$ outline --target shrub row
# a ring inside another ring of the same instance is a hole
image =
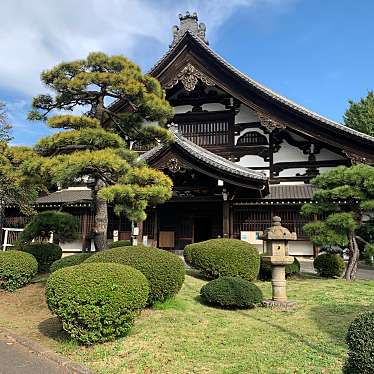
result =
[[[264,256],[261,256],[260,270],[259,273],[259,279],[264,280],[264,281],[271,280],[272,274],[272,268],[270,263],[264,261],[262,257]],[[300,273],[300,263],[295,256],[293,264],[290,264],[286,265],[285,270],[286,274],[286,278]]]
[[[21,246],[21,250],[30,254],[34,256],[38,263],[38,271],[41,273],[50,271],[50,267],[54,261],[61,259],[62,255],[62,250],[60,246],[56,244],[52,243],[31,243]]]
[[[48,306],[61,320],[64,328],[71,336],[81,343],[88,344],[107,341],[126,334],[133,324],[136,313],[146,305],[172,297],[179,291],[184,281],[185,271],[183,261],[173,254],[154,248],[139,246],[128,246],[105,250],[92,255],[88,254],[82,254],[70,256],[57,261],[51,266],[52,274],[47,282],[46,295]]]
[[[78,265],[82,263],[89,258],[92,254],[93,253],[79,253],[77,254],[76,254],[64,257],[56,261],[54,261],[50,267],[50,272],[52,273],[60,269],[71,266]]]
[[[329,278],[336,277],[341,277],[345,269],[345,263],[343,259],[339,254],[327,253],[321,253],[314,261],[314,267],[320,276]]]
[[[177,294],[181,288],[185,277],[185,270],[183,261],[178,256],[160,249],[150,247],[138,246],[126,246],[126,247],[110,249],[98,253],[86,260],[86,263],[91,262],[109,262],[118,263],[131,266],[142,272],[149,281],[150,290],[148,304],[151,305],[158,301],[163,301]]]
[[[260,258],[257,249],[252,245],[244,241],[233,239],[213,239],[203,242],[191,244],[186,246],[184,252],[185,259],[188,264],[202,272],[207,278],[214,278],[226,276],[240,277],[249,281],[255,280],[259,272],[260,262]]]
[[[343,371],[347,374],[370,374],[374,373],[374,310],[360,315],[350,324],[346,338],[346,341],[348,345],[348,360],[347,360]]]
[[[137,312],[145,306],[148,298],[149,288],[147,280],[141,272],[131,267],[123,265],[110,263],[89,263],[76,266],[71,266],[55,271],[49,278],[47,282],[46,295],[48,306],[61,320],[65,331],[82,344],[91,344],[97,342],[103,342],[127,334],[132,326]]]
[[[262,303],[263,297],[261,290],[254,284],[244,279],[237,277],[220,277],[220,278],[210,281],[202,287],[200,293],[204,300],[210,304],[228,308],[252,308],[257,304]]]
[[[0,252],[0,287],[8,291],[14,291],[18,288],[30,282],[32,278],[37,272],[38,268],[38,264],[34,256],[28,253],[22,252],[23,251],[9,250],[11,251]]]
[[[130,246],[131,244],[130,240],[118,240],[120,241],[113,242],[109,244],[108,248],[110,249],[120,247]]]

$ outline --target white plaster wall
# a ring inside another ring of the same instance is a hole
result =
[[[322,173],[330,170],[335,169],[335,167],[320,167],[319,169],[320,173]]]
[[[326,149],[321,149],[320,153],[315,155],[317,161],[334,160],[342,160],[346,159],[344,157]]]
[[[253,132],[254,131],[259,133],[265,136],[269,142],[269,134],[266,134],[263,130],[258,127],[254,127],[256,128],[250,128],[242,130],[239,135],[235,135],[234,140],[234,144],[236,145],[239,138],[245,134],[249,132]]]
[[[274,163],[278,162],[303,161],[307,161],[308,159],[308,155],[304,154],[303,154],[302,150],[298,149],[298,148],[291,145],[287,142],[283,141],[279,150],[277,153],[274,153],[273,160]]]
[[[259,119],[256,113],[251,109],[241,104],[239,113],[235,116],[235,123],[253,122],[257,122],[260,120]]]
[[[313,244],[309,241],[290,241],[289,244],[289,254],[293,256],[313,256]]]
[[[278,184],[285,185],[304,185],[304,182],[302,181],[293,181],[295,182],[289,181],[283,181],[285,182],[281,182]]]
[[[62,249],[63,253],[76,252],[81,252],[82,250],[82,240],[74,240],[76,241],[60,243],[59,244]],[[92,241],[91,243],[91,250],[92,252],[95,251],[94,245]]]
[[[175,114],[178,114],[185,113],[192,110],[192,105],[184,105],[180,106],[175,106],[174,109]]]
[[[278,176],[283,177],[290,177],[298,175],[296,174],[302,175],[306,172],[306,168],[292,168],[284,170],[278,174],[280,175]],[[290,161],[292,160],[291,158]]]
[[[269,162],[265,162],[263,158],[259,156],[255,155],[246,155],[242,157],[241,156],[240,161],[237,162],[237,163],[242,166],[247,167],[267,167],[269,166]]]
[[[203,104],[202,107],[203,110],[212,111],[221,111],[226,110],[225,105],[218,103],[209,103],[207,104]]]
[[[313,256],[314,252],[313,251],[313,244],[309,241],[290,241],[289,244],[289,254],[293,256]],[[264,253],[264,246],[260,244],[255,244],[255,246],[260,254]]]

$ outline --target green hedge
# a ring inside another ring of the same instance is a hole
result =
[[[100,252],[89,258],[86,262],[111,262],[123,264],[131,266],[141,271],[149,281],[150,289],[148,304],[151,305],[158,301],[163,301],[176,295],[180,290],[185,278],[185,270],[183,260],[177,256],[173,254],[157,248],[140,246],[129,246],[125,247],[110,249]]]
[[[187,263],[194,268],[199,269],[207,278],[216,278],[222,276],[237,276],[250,281],[254,280],[257,276],[259,272],[260,262],[260,257],[255,246],[243,241],[234,239],[212,239],[204,242],[191,244],[186,246],[184,252],[184,256]]]
[[[62,250],[60,246],[56,244],[52,243],[31,243],[22,246],[22,251],[32,254],[36,259],[38,263],[38,268],[39,272],[46,272],[50,270],[50,267],[53,262],[61,258],[62,254]]]
[[[267,262],[264,261],[262,257],[266,255],[267,254],[263,254],[262,256],[261,254],[261,259],[259,275],[259,279],[264,280],[264,281],[271,280],[272,276],[271,264]],[[294,257],[294,262],[291,264],[286,265],[285,269],[286,275],[286,277],[289,277],[293,275],[300,274],[300,262],[296,259],[298,258]]]
[[[113,242],[109,244],[108,248],[110,249],[120,247],[131,246],[131,244],[130,240],[118,240],[120,241]]]
[[[55,271],[66,267],[78,265],[82,263],[92,255],[92,253],[80,253],[76,254],[64,257],[58,260],[54,261],[50,267],[50,271],[51,273]]]
[[[8,291],[14,291],[19,288],[29,283],[34,275],[37,273],[38,268],[38,264],[35,258],[31,254],[20,251],[12,250],[3,252],[2,250],[0,253],[0,287]]]
[[[346,340],[349,349],[348,354],[348,359],[345,364],[344,371],[347,374],[370,374],[374,373],[374,310],[360,315],[350,324],[347,335]]]
[[[229,308],[252,308],[257,304],[262,303],[263,297],[261,290],[254,284],[244,279],[237,277],[220,277],[220,278],[210,281],[202,287],[200,293],[204,300],[210,304],[217,305]]]
[[[90,344],[107,341],[127,334],[133,325],[136,314],[146,305],[149,289],[147,280],[142,273],[132,267],[110,263],[88,263],[64,268],[52,273],[47,282],[46,291],[47,304],[51,311],[59,317],[62,322],[63,328],[73,338],[83,344]]]
[[[342,257],[338,254],[323,253],[316,257],[314,261],[314,267],[319,275],[323,277],[331,278],[336,277],[341,277],[345,269],[345,263]]]

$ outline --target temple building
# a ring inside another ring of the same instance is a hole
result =
[[[262,248],[259,232],[270,226],[273,215],[281,216],[284,227],[297,233],[297,241],[290,243],[290,255],[311,256],[317,254],[315,249],[303,231],[303,225],[308,221],[299,214],[301,205],[311,199],[314,189],[310,182],[313,177],[336,166],[360,163],[374,164],[374,138],[346,127],[313,112],[274,92],[235,68],[212,50],[207,41],[205,24],[199,23],[197,14],[179,15],[180,25],[173,27],[173,39],[167,52],[151,69],[150,74],[160,81],[175,112],[174,118],[170,122],[170,130],[174,133],[175,141],[167,145],[160,145],[147,151],[134,143],[134,148],[149,165],[164,171],[174,182],[173,198],[166,203],[149,209],[147,220],[140,224],[138,238],[145,243],[169,250],[180,251],[187,244],[217,237],[228,237],[246,240]],[[82,242],[64,244],[64,250],[80,250],[83,243],[87,242],[92,221],[91,202],[91,191],[86,188],[70,188],[39,198],[37,202],[39,209],[62,208],[81,217]],[[123,217],[117,217],[111,211],[108,237],[126,239],[131,235],[129,222]],[[22,219],[8,208],[7,226],[21,225]],[[117,102],[112,107],[121,112],[125,103]]]

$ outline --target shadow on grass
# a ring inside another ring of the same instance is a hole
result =
[[[191,268],[186,268],[186,275],[188,275],[194,278],[201,280],[207,281],[211,280],[206,277],[198,270]]]
[[[281,332],[291,337],[301,343],[307,346],[314,351],[320,353],[326,354],[337,357],[341,358],[341,354],[330,350],[321,344],[314,343],[302,335],[290,330],[289,327],[285,327],[280,324],[274,322],[273,320],[261,318],[244,312],[238,312],[243,315],[256,321],[260,322]],[[278,311],[274,313],[279,313]],[[275,320],[275,315],[274,318]]]
[[[39,323],[38,328],[39,332],[45,336],[58,342],[65,342],[70,340],[69,335],[62,329],[62,325],[58,317],[51,317]]]
[[[333,340],[340,341],[345,340],[345,338],[349,324],[357,315],[373,309],[373,306],[367,306],[356,304],[337,304],[333,305],[321,305],[313,307],[309,311],[311,319],[315,321],[320,331],[327,333]]]

